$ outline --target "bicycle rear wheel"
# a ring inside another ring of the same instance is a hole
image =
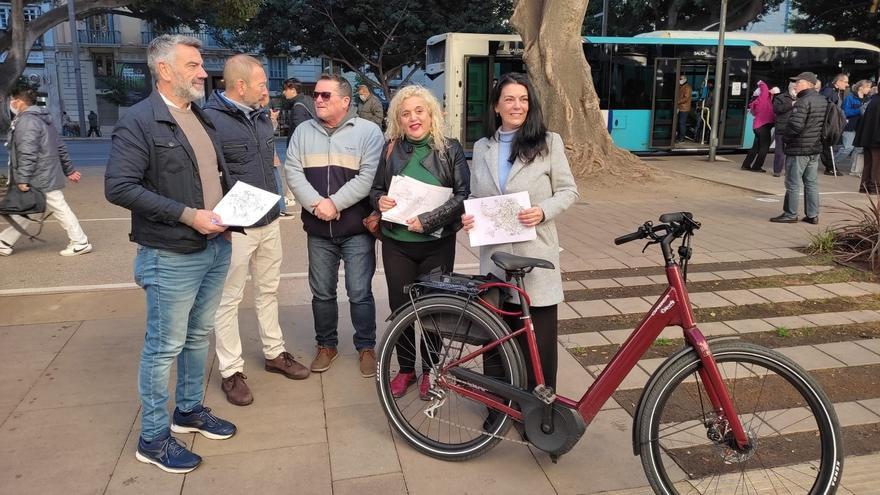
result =
[[[739,342],[722,342],[712,345],[712,351],[725,384],[751,444],[751,448],[744,452],[733,448],[732,435],[715,414],[706,394],[705,385],[697,373],[702,364],[694,353],[683,356],[664,371],[653,388],[646,392],[645,413],[639,426],[642,462],[648,479],[656,493],[666,494],[741,493],[757,494],[772,493],[826,495],[836,493],[843,466],[843,454],[841,434],[832,404],[810,375],[787,357],[760,346]]]
[[[480,388],[457,380],[448,373],[441,376],[439,371],[445,363],[458,359],[507,334],[509,330],[500,319],[476,303],[453,295],[426,296],[415,301],[416,312],[410,307],[395,317],[377,348],[377,390],[381,404],[394,430],[422,453],[444,460],[466,460],[477,456],[492,448],[509,428],[512,420],[504,414],[488,415],[487,407],[479,402],[461,395],[442,384],[451,382],[480,392]],[[482,355],[461,364],[461,368],[495,378],[516,387],[525,382],[525,365],[520,349],[514,342],[509,341],[497,347],[498,353]],[[416,376],[428,374],[432,384],[429,400],[420,400],[418,379],[401,397],[394,397],[389,384],[400,370],[402,364],[415,370]],[[432,410],[434,418],[427,413]]]

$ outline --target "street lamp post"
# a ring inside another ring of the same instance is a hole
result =
[[[601,36],[603,37],[607,36],[609,4],[611,0],[603,0],[602,20],[601,29]]]
[[[715,76],[716,81],[713,98],[713,111],[711,117],[711,132],[710,136],[709,161],[715,161],[718,143],[718,125],[721,101],[721,92],[727,90],[725,79],[722,75],[724,64],[724,46],[728,0],[722,0],[719,27],[719,39],[718,43]]]
[[[86,132],[82,84],[82,75],[81,71],[79,47],[75,13],[74,0],[67,0],[68,14],[68,20],[70,28],[71,41],[75,78],[75,84],[79,121],[80,137],[85,137]]]

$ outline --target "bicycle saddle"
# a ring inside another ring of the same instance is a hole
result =
[[[491,260],[500,268],[506,271],[513,271],[526,269],[539,268],[554,269],[553,263],[542,259],[525,257],[513,255],[505,252],[496,252],[491,255]]]

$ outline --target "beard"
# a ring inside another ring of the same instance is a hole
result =
[[[176,75],[173,84],[173,93],[178,97],[183,98],[190,102],[202,99],[205,95],[204,86],[199,87],[193,86],[197,79],[193,79],[189,81],[186,81]]]

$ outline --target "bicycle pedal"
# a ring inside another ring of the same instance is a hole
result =
[[[535,387],[532,394],[544,403],[547,404],[551,404],[555,401],[557,397],[553,388],[542,384]]]

